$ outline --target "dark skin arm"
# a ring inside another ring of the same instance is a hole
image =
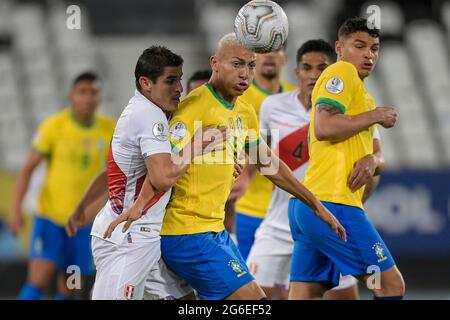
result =
[[[13,200],[12,212],[10,213],[8,221],[8,225],[10,230],[13,234],[18,234],[20,230],[23,226],[23,214],[22,209],[23,201],[27,191],[30,181],[32,174],[35,168],[46,158],[35,150],[31,150],[29,154],[26,162],[24,166],[20,172],[17,180]]]
[[[355,163],[354,169],[350,175],[347,182],[348,186],[353,193],[368,183],[372,180],[374,176],[379,176],[384,170],[384,157],[381,150],[381,145],[379,139],[373,139],[373,153],[366,156],[361,159]]]
[[[261,141],[259,145],[246,150],[252,162],[256,164],[257,169],[277,186],[296,197],[310,207],[314,213],[332,229],[340,238],[342,240],[346,241],[346,233],[344,228],[328,209],[324,207],[320,201],[303,185],[298,181],[286,164],[277,157],[270,149],[264,141]]]
[[[314,125],[314,131],[316,136],[319,141],[323,141],[338,142],[343,141],[353,136],[377,123],[386,128],[390,128],[395,125],[397,114],[393,108],[389,107],[379,107],[373,110],[356,115],[345,115],[340,109],[335,106],[323,103],[316,105],[316,109]]]

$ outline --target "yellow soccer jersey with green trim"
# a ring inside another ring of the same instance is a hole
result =
[[[170,121],[171,141],[175,149],[181,150],[190,140],[193,134],[198,128],[212,125],[217,126],[225,126],[232,130],[233,138],[227,142],[225,150],[213,152],[201,157],[196,157],[193,162],[173,187],[171,199],[167,207],[161,230],[161,235],[173,235],[192,234],[206,232],[220,232],[224,230],[225,203],[234,183],[234,159],[242,152],[245,145],[252,145],[260,142],[259,127],[256,114],[253,107],[238,99],[233,106],[220,98],[211,85],[207,83],[192,91],[180,104]]]
[[[256,174],[250,183],[244,195],[236,202],[236,211],[248,215],[261,218],[264,218],[270,203],[273,186],[272,182],[258,172]],[[254,81],[253,83],[244,93],[239,99],[241,99],[254,107],[259,119],[259,111],[263,102],[271,93],[258,86]],[[287,82],[281,81],[281,88],[280,92],[284,92],[296,90],[297,87]]]
[[[340,61],[331,65],[322,73],[315,86],[312,95],[312,102],[313,108],[311,113],[310,128],[310,143],[309,147],[310,159],[310,164],[306,172],[303,182],[320,200],[363,208],[362,198],[364,186],[352,194],[347,185],[347,180],[353,169],[356,162],[367,155],[373,153],[373,136],[375,125],[341,142],[335,143],[327,141],[318,141],[313,130],[314,126],[316,106],[320,103],[325,103],[336,106],[347,115],[355,115],[375,109],[375,101],[365,90],[363,81],[359,78],[357,70],[351,63]]]
[[[70,215],[92,181],[105,167],[111,140],[116,122],[101,115],[96,115],[94,122],[91,126],[83,126],[73,117],[72,109],[68,108],[44,120],[39,127],[33,143],[33,148],[48,159],[48,165],[44,183],[39,198],[37,213],[42,216],[47,218],[60,225],[65,225]]]

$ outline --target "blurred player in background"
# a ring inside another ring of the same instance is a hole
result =
[[[244,171],[240,178],[237,180],[229,199],[231,203],[235,202],[235,230],[239,249],[244,259],[246,259],[254,240],[254,235],[256,230],[262,221],[268,209],[270,201],[273,185],[268,179],[256,171],[255,167],[250,165]],[[291,91],[297,89],[294,85],[280,80],[282,67],[287,63],[287,57],[285,52],[286,42],[281,49],[277,51],[264,54],[257,54],[254,80],[252,82],[250,86],[239,99],[253,106],[259,119],[259,114],[261,105],[264,99],[273,94]],[[233,222],[233,210],[230,208],[227,220],[227,225],[231,226]]]
[[[58,271],[57,283],[58,291],[57,299],[79,298],[80,290],[69,290],[66,285],[66,270],[68,266],[74,265],[79,267],[83,275],[90,275],[95,272],[90,249],[90,226],[80,230],[75,238],[68,238],[63,227],[91,181],[105,166],[115,122],[95,112],[100,102],[100,84],[97,75],[93,73],[83,73],[74,80],[68,96],[70,107],[50,117],[39,126],[31,151],[25,164],[18,177],[9,224],[12,232],[17,234],[23,224],[22,204],[34,169],[43,161],[47,161],[47,171],[36,214],[33,221],[27,281],[19,295],[18,299],[40,299],[43,295],[43,290],[49,286],[55,272]]]
[[[311,105],[311,94],[315,84],[323,70],[336,60],[334,50],[325,40],[311,40],[306,42],[298,49],[296,58],[297,66],[295,72],[300,89],[291,92],[273,95],[264,100],[260,113],[260,126],[261,132],[268,144],[272,143],[278,155],[289,167],[298,179],[302,180],[309,161],[308,144],[308,133]],[[288,299],[289,278],[292,253],[294,244],[289,226],[288,213],[289,194],[275,186],[267,215],[255,234],[255,241],[250,252],[247,263],[255,278],[270,298],[276,294],[282,299]],[[328,292],[328,299],[358,299],[357,280],[350,276],[341,278],[339,286]],[[379,152],[379,136],[374,141],[374,153]],[[271,132],[277,133],[272,136]],[[366,198],[370,195],[366,193]]]
[[[369,268],[378,269],[381,285],[372,289],[375,299],[402,299],[405,289],[403,279],[387,247],[364,212],[362,201],[366,183],[372,180],[372,176],[381,174],[384,169],[384,160],[381,153],[375,154],[373,139],[377,123],[388,129],[395,125],[397,113],[390,107],[376,107],[373,98],[366,92],[363,80],[370,75],[378,59],[379,49],[379,30],[369,25],[365,18],[350,18],[343,23],[339,30],[336,45],[339,61],[328,67],[317,81],[312,93],[312,105],[309,135],[309,146],[310,164],[306,171],[304,182],[329,210],[333,212],[344,225],[348,233],[348,242],[341,242],[302,202],[292,198],[289,203],[289,220],[292,234],[295,242],[292,260],[289,299],[321,299],[326,290],[338,285],[340,274],[354,276],[365,283],[372,272]]]
[[[276,166],[277,159],[266,145],[260,138],[257,118],[254,107],[237,98],[246,91],[252,80],[256,61],[255,54],[242,47],[234,34],[228,34],[220,40],[215,54],[210,60],[213,73],[209,82],[191,92],[181,103],[171,119],[171,142],[179,149],[184,147],[190,140],[190,136],[194,133],[195,123],[200,121],[202,126],[227,126],[234,137],[227,142],[225,151],[217,151],[210,157],[203,157],[200,163],[191,164],[184,175],[177,181],[172,190],[172,197],[167,207],[161,231],[161,243],[162,257],[169,267],[191,285],[197,292],[201,299],[263,299],[265,295],[250,273],[241,255],[224,227],[224,206],[233,184],[234,161],[244,150],[260,168]],[[337,220],[324,209],[308,190],[303,187],[281,161],[278,168],[274,168],[269,179],[303,200],[336,232],[344,239],[346,234]],[[259,147],[270,161],[265,162],[256,152]]]
[[[188,94],[193,90],[202,85],[210,79],[212,72],[211,70],[205,70],[207,69],[203,70],[199,70],[193,73],[189,79],[187,83],[187,92]]]

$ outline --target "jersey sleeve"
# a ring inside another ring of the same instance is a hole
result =
[[[134,115],[134,121],[136,133],[136,141],[140,148],[142,156],[146,158],[152,155],[160,153],[171,153],[171,149],[169,139],[169,129],[167,119],[162,111],[154,112],[156,111],[149,108],[143,112]]]
[[[358,74],[356,68],[349,63],[337,63],[330,66],[324,71],[322,80],[318,89],[314,103],[314,105],[324,103],[335,106],[345,113],[350,103],[355,90],[358,79]]]
[[[202,127],[202,120],[204,109],[199,104],[199,98],[195,96],[196,97],[188,97],[183,100],[175,112],[170,122],[170,135],[169,139],[172,147],[172,152],[177,153],[181,151],[190,141],[196,130]]]
[[[257,145],[261,142],[261,137],[258,119],[255,111],[253,107],[249,106],[247,110],[248,110],[248,122],[247,131],[245,139],[245,147],[248,148]]]
[[[43,121],[39,126],[32,143],[32,148],[38,152],[42,155],[46,156],[50,155],[54,146],[57,135],[57,124],[55,118],[50,118]]]

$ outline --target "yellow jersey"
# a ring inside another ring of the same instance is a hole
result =
[[[245,193],[236,203],[236,211],[247,215],[262,218],[264,218],[270,203],[273,186],[272,182],[258,172],[256,172]],[[246,90],[242,96],[238,98],[246,102],[254,107],[259,119],[259,113],[262,103],[271,93],[263,89],[254,81],[251,86]],[[287,82],[282,81],[280,84],[280,93],[296,90],[297,87]]]
[[[373,137],[375,125],[343,141],[336,143],[325,141],[318,141],[315,135],[314,126],[316,107],[319,103],[324,103],[338,107],[345,115],[355,115],[375,109],[375,101],[365,90],[364,83],[359,77],[355,66],[348,62],[340,61],[331,65],[323,71],[312,92],[312,102],[313,108],[311,114],[309,137],[310,164],[306,172],[303,184],[317,196],[319,200],[363,208],[362,197],[365,187],[361,188],[354,193],[351,192],[347,185],[348,178],[353,170],[355,163],[366,155],[373,153]]]
[[[48,118],[41,123],[33,143],[33,148],[48,159],[48,165],[44,183],[39,198],[37,214],[47,218],[60,225],[65,225],[70,215],[92,181],[101,171],[105,166],[109,148],[115,125],[115,122],[101,115],[96,115],[93,123],[89,126],[83,126],[74,117],[71,108],[67,108]]]
[[[206,83],[193,91],[181,101],[170,122],[170,138],[175,150],[179,150],[189,143],[194,132],[199,128],[212,125],[217,126],[225,126],[231,130],[233,136],[232,141],[227,141],[225,150],[212,152],[200,157],[196,157],[173,187],[171,199],[167,207],[161,230],[161,235],[173,235],[192,234],[206,232],[220,232],[224,230],[225,203],[234,183],[234,160],[243,150],[247,146],[260,143],[259,126],[254,108],[239,99],[232,105],[221,98],[210,84]]]

